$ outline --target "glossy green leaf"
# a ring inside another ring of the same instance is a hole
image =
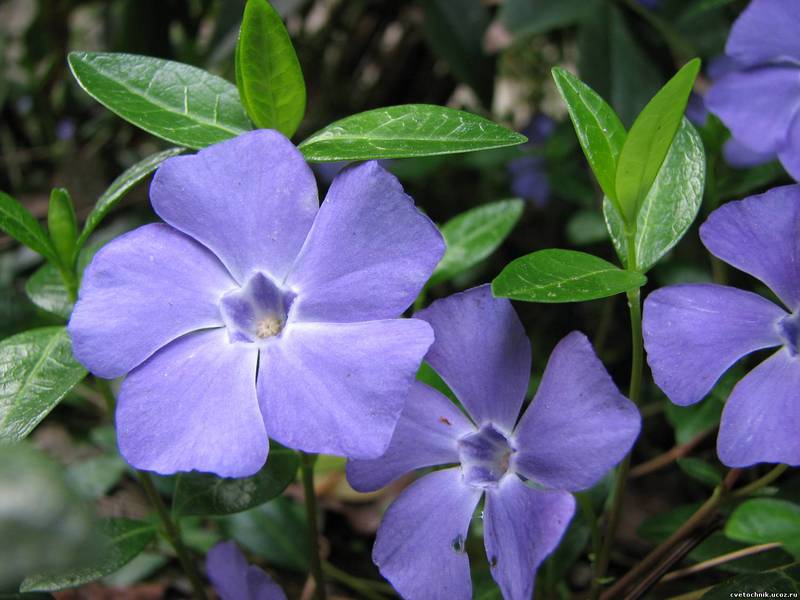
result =
[[[68,320],[73,307],[73,303],[70,298],[57,267],[51,263],[46,263],[36,270],[26,282],[25,291],[29,299],[40,308]],[[102,245],[102,242],[98,241],[87,246],[80,252],[76,264],[77,271],[80,275]]]
[[[492,283],[492,291],[496,296],[532,302],[552,303],[585,301],[610,296],[640,287],[646,283],[646,278],[642,274],[625,271],[606,261],[593,255],[571,250],[553,249],[546,249],[529,254],[513,261],[505,267],[498,277]]]
[[[616,198],[625,222],[630,224],[634,222],[641,207],[662,166],[680,126],[689,96],[700,68],[700,59],[693,59],[686,64],[651,100],[639,115],[630,130],[620,153],[615,180]]]
[[[605,195],[612,199],[616,199],[615,184],[615,177],[618,159],[626,139],[626,132],[616,113],[599,95],[573,75],[564,69],[556,67],[552,72],[557,87],[566,104],[579,141],[589,164]]]
[[[418,104],[408,104],[375,109],[347,117],[331,124],[306,139],[298,146],[308,161],[319,162],[346,160],[363,160],[389,158],[402,158],[448,154],[518,145],[528,140],[525,136],[471,113],[441,106]]]
[[[267,0],[248,0],[245,8],[236,51],[236,77],[240,98],[250,118],[257,127],[275,129],[290,137],[294,134],[305,113],[306,101],[306,89],[300,64],[287,31],[278,13]]]
[[[33,429],[86,374],[86,370],[73,358],[70,340],[64,327],[46,327],[28,331],[15,335],[0,342],[0,442],[11,442],[20,440],[27,436]]]
[[[794,556],[796,560],[800,560],[800,504],[778,499],[766,498],[750,499],[740,505],[730,516],[725,526],[725,535],[734,540],[757,544],[779,542]]]
[[[602,0],[506,0],[502,5],[499,18],[508,29],[517,34],[534,34],[543,33],[553,29],[574,24],[589,15],[592,11]]]
[[[0,192],[0,228],[21,243],[27,246],[50,261],[57,262],[56,252],[47,234],[39,223],[22,204],[7,194]]]
[[[722,482],[723,476],[721,470],[713,465],[701,459],[693,457],[687,457],[676,460],[678,467],[688,476],[712,488]]]
[[[48,213],[48,229],[52,244],[61,263],[66,269],[71,269],[77,238],[77,220],[72,200],[67,190],[63,188],[56,188],[51,191]]]
[[[458,274],[467,270],[494,252],[508,235],[520,218],[524,209],[524,201],[517,199],[510,199],[483,205],[464,212],[444,224],[441,228],[447,247],[445,254],[437,266],[430,280],[430,285],[451,279]]]
[[[125,195],[135,186],[158,168],[162,162],[185,151],[183,148],[171,148],[148,156],[132,166],[118,176],[98,199],[94,207],[86,219],[85,223],[77,242],[77,248],[83,247],[88,238],[100,223]]]
[[[118,570],[138,555],[155,539],[156,531],[153,524],[125,518],[113,518],[104,522],[102,528],[105,535],[105,544],[102,558],[88,566],[69,571],[30,576],[25,579],[20,587],[20,591],[56,591],[79,586],[99,579]]]
[[[700,136],[689,122],[685,119],[675,138],[659,173],[638,213],[635,241],[636,247],[637,269],[645,273],[682,238],[696,217],[702,201],[705,182],[705,155]],[[605,199],[603,209],[608,229],[618,255],[623,264],[627,266],[627,245],[623,218],[610,201]]]
[[[195,67],[175,62],[144,56],[116,53],[71,52],[69,56],[69,64],[76,79],[86,92],[117,115],[150,133],[178,145],[198,149],[238,135],[250,129],[251,125],[240,102],[236,87],[227,81]]]
[[[739,597],[770,597],[769,594],[776,594],[771,597],[797,597],[800,592],[800,566],[792,566],[781,569],[771,570],[763,573],[739,575],[716,586],[701,596],[701,600],[728,600]],[[785,596],[791,593],[795,596]]]
[[[178,476],[173,499],[173,513],[178,516],[199,515],[220,515],[241,512],[262,504],[279,495],[295,478],[299,463],[296,452],[272,443],[266,465],[255,475],[245,478],[222,478],[209,474],[194,473],[182,474]]]

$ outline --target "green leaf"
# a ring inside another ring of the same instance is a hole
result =
[[[567,239],[571,245],[582,246],[594,244],[608,240],[608,232],[603,217],[595,210],[581,210],[573,215],[567,223],[566,232]]]
[[[737,541],[759,544],[774,542],[779,542],[793,555],[796,560],[800,560],[800,505],[789,501],[767,498],[760,498],[746,501],[738,507],[730,516],[725,526],[725,534],[730,538]]]
[[[626,132],[616,113],[601,97],[579,79],[562,68],[556,67],[552,72],[557,87],[566,104],[579,141],[591,168],[605,195],[612,199],[616,199],[615,178],[619,156],[626,139]]]
[[[700,59],[693,59],[686,64],[651,100],[639,115],[630,130],[619,156],[615,181],[616,197],[625,222],[631,224],[635,222],[638,212],[658,174],[681,124],[688,99],[700,68]]]
[[[596,7],[600,0],[559,0],[555,2],[551,0],[506,0],[499,13],[499,18],[510,31],[517,34],[540,34],[556,28],[571,25],[583,19]]]
[[[78,235],[77,230],[77,220],[72,200],[67,190],[63,188],[56,188],[51,191],[48,213],[48,229],[52,244],[62,265],[67,269],[71,269]]]
[[[3,340],[0,344],[0,416],[0,442],[13,442],[23,439],[59,402],[70,390],[86,376],[86,370],[74,359],[69,338],[65,327],[45,327],[24,332]]]
[[[112,487],[116,485],[127,470],[127,464],[117,453],[111,454],[94,456],[80,462],[70,464],[66,472],[67,481],[73,488],[87,498],[99,498],[107,493]]]
[[[682,238],[696,217],[702,201],[705,181],[705,155],[700,137],[692,125],[685,119],[674,140],[660,171],[638,213],[635,239],[637,267],[641,272],[646,272]],[[603,206],[606,222],[617,253],[623,265],[627,265],[627,243],[623,218],[610,201],[606,199]]]
[[[106,537],[104,550],[102,558],[91,565],[70,571],[36,575],[27,577],[20,587],[20,591],[56,591],[79,586],[99,579],[118,570],[136,557],[155,539],[156,531],[152,524],[125,518],[114,518],[103,522],[103,531]]]
[[[446,243],[446,251],[431,277],[430,285],[451,279],[460,273],[467,270],[494,252],[508,235],[520,218],[524,209],[524,202],[518,198],[496,202],[477,207],[460,214],[443,225],[441,231]]]
[[[492,291],[496,296],[532,302],[552,303],[585,301],[610,296],[643,286],[647,279],[641,274],[622,270],[610,263],[593,255],[570,250],[554,249],[547,249],[532,253],[510,262],[492,283]]]
[[[247,0],[235,55],[237,85],[241,100],[250,118],[258,128],[277,129],[289,137],[294,134],[305,113],[306,101],[306,89],[300,64],[287,31],[278,13],[267,0]]]
[[[117,53],[70,52],[68,60],[74,76],[86,92],[117,115],[150,133],[175,144],[197,149],[234,137],[250,129],[250,123],[240,102],[236,87],[225,80],[192,66],[145,56]]]
[[[148,156],[132,166],[115,179],[102,195],[98,199],[94,207],[86,219],[83,229],[77,241],[77,248],[83,247],[88,238],[100,223],[124,196],[136,185],[157,169],[159,165],[167,159],[180,154],[186,150],[183,148],[171,148]]]
[[[210,474],[192,473],[178,475],[173,500],[173,513],[177,516],[200,515],[220,515],[241,512],[262,504],[279,495],[295,478],[299,462],[295,452],[273,443],[265,466],[256,475],[245,478],[221,478]]]
[[[50,261],[57,262],[57,255],[48,236],[35,218],[17,200],[0,191],[0,228],[14,238]]]
[[[678,467],[688,476],[712,488],[721,483],[723,477],[720,469],[709,463],[701,459],[693,457],[687,457],[676,460]]]
[[[701,600],[727,600],[738,597],[747,597],[752,593],[754,598],[756,592],[760,595],[756,597],[769,597],[768,594],[785,593],[795,593],[795,598],[800,591],[800,566],[791,566],[781,569],[770,570],[764,573],[739,575],[726,581],[710,590],[701,596]]]
[[[711,398],[690,406],[681,407],[674,404],[668,400],[664,398],[665,416],[675,430],[675,440],[677,444],[685,444],[703,432],[713,427],[719,423],[723,404]]]
[[[527,141],[526,137],[474,114],[441,106],[418,104],[408,104],[375,109],[347,117],[331,124],[317,132],[301,143],[299,147],[308,161],[317,162],[417,157],[465,152],[517,145]]]
[[[70,315],[73,307],[73,303],[65,287],[58,268],[51,263],[46,263],[34,272],[25,284],[25,291],[28,297],[35,305],[44,310],[59,316],[66,320]],[[76,267],[80,275],[103,244],[100,240],[83,248],[78,257]]]

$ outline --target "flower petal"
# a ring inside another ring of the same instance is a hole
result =
[[[223,477],[242,477],[252,475],[263,466],[267,457],[268,443],[256,396],[255,384],[257,351],[252,344],[229,344],[226,331],[222,328],[187,335],[169,344],[129,374],[122,384],[116,416],[119,446],[123,457],[136,468],[166,474],[182,471],[195,470],[214,473]]]
[[[800,40],[796,33],[800,28],[800,15],[795,4],[784,0],[752,0],[734,23],[726,45],[726,53],[741,63],[751,65],[767,62],[780,61],[800,62]]]
[[[740,381],[733,390],[723,411],[717,445],[718,455],[723,463],[731,467],[748,467],[757,463],[781,463],[800,467],[800,403],[797,398],[800,387],[800,362],[797,355],[793,356],[784,348],[762,363]]]
[[[798,112],[790,126],[787,140],[785,145],[779,150],[778,155],[782,165],[791,176],[796,180],[800,181],[800,110]],[[798,71],[800,77],[800,68]]]
[[[763,194],[749,197],[740,201],[728,202],[713,212],[700,229],[700,237],[705,245],[716,257],[761,280],[792,310],[800,309],[800,184],[774,188]]]
[[[463,404],[476,423],[492,422],[510,433],[516,421],[530,380],[531,349],[523,327],[509,300],[493,298],[490,285],[484,285],[436,301],[429,307],[417,313],[416,317],[428,321],[434,329],[435,342],[425,359],[444,380]]]
[[[725,75],[715,81],[706,96],[706,106],[724,122],[735,138],[756,152],[776,152],[783,147],[787,140],[790,126],[800,107],[800,68],[792,66],[769,66],[745,70],[739,70]]]
[[[386,450],[422,359],[433,339],[430,327],[418,319],[395,319],[360,323],[302,323],[288,326],[280,338],[262,348],[258,380],[258,395],[265,421],[271,436],[286,446],[308,452],[342,455],[352,458],[376,458]]]
[[[143,226],[112,241],[100,250],[85,271],[79,297],[68,326],[76,358],[97,376],[110,379],[127,373],[169,342],[184,334],[200,329],[223,325],[217,304],[222,295],[236,285],[223,266],[213,254],[189,237],[164,224],[152,224]]]
[[[206,558],[206,570],[209,579],[222,600],[237,600],[249,598],[245,575],[249,566],[246,559],[233,541],[218,543],[208,551]]]
[[[514,468],[524,476],[550,488],[575,491],[590,487],[625,456],[633,444],[640,430],[641,420],[636,406],[620,393],[586,337],[578,332],[572,332],[562,339],[551,354],[535,397],[523,416],[514,435],[514,443],[517,451],[512,460]]]
[[[268,273],[275,281],[282,281],[296,257],[312,224],[318,208],[317,188],[313,174],[300,153],[284,136],[273,130],[260,130],[240,135],[233,139],[205,148],[194,155],[180,156],[167,160],[157,171],[150,189],[150,197],[156,213],[166,222],[196,239],[215,253],[239,282],[243,283],[256,270]]]
[[[735,138],[730,138],[723,144],[723,155],[727,163],[734,168],[745,169],[760,165],[775,160],[776,156],[774,151],[764,152],[758,152],[750,148],[740,141]]]
[[[368,162],[345,170],[336,177],[318,214],[307,240],[287,281],[288,285],[298,293],[292,317],[300,321],[353,322],[397,317],[412,303],[442,257],[445,248],[443,238],[430,220],[415,207],[412,199],[406,195],[396,178],[374,162]]]
[[[474,427],[464,415],[449,399],[425,384],[414,382],[389,445],[382,457],[370,460],[350,460],[347,466],[347,480],[354,489],[365,492],[377,490],[404,474],[415,469],[459,462],[457,442],[459,437],[473,431]]]
[[[517,476],[505,476],[496,488],[487,489],[484,513],[484,542],[493,577],[500,587],[505,600],[528,600],[532,599],[536,571],[541,562],[556,549],[575,511],[575,501],[572,495],[563,491],[543,491],[526,486]]]
[[[469,600],[472,596],[469,562],[464,547],[473,513],[482,495],[482,491],[464,484],[458,468],[437,471],[426,475],[407,488],[389,508],[378,531],[373,552],[373,560],[382,574],[406,600]]]
[[[246,575],[246,582],[250,600],[288,600],[282,588],[264,571],[255,565],[250,565],[247,570]],[[237,600],[235,597],[230,600]]]
[[[655,381],[673,403],[683,406],[700,401],[713,387],[718,379],[739,359],[756,350],[780,345],[782,341],[776,323],[787,314],[773,303],[753,293],[715,284],[672,285],[649,294],[644,304],[643,332],[648,361]]]

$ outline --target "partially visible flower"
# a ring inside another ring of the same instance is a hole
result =
[[[509,300],[493,298],[488,284],[441,300],[416,315],[432,324],[437,339],[425,358],[459,398],[466,414],[440,393],[421,383],[415,383],[386,454],[375,460],[351,460],[346,471],[349,483],[359,491],[374,491],[413,469],[443,465],[447,467],[423,476],[403,492],[386,513],[376,538],[373,559],[383,574],[406,600],[459,600],[472,598],[469,563],[464,547],[473,513],[484,495],[484,541],[493,576],[507,600],[530,600],[537,567],[557,546],[574,513],[574,498],[569,492],[589,488],[628,452],[640,430],[640,418],[635,406],[619,392],[584,335],[574,332],[565,337],[553,351],[533,402],[518,421],[530,377],[531,346]]]
[[[513,195],[531,201],[537,206],[542,207],[546,205],[550,196],[550,188],[545,159],[541,152],[545,143],[552,134],[555,128],[555,121],[544,115],[537,115],[521,132],[529,138],[525,148],[534,153],[510,160],[507,167],[512,180],[511,184]]]
[[[128,374],[121,387],[116,417],[120,451],[137,468],[164,473],[196,469],[230,477],[250,476],[263,466],[268,452],[267,433],[288,447],[306,451],[367,458],[380,455],[387,446],[420,363],[434,337],[428,324],[418,319],[397,319],[416,297],[444,252],[444,242],[432,222],[417,210],[396,179],[372,161],[344,170],[334,181],[320,208],[314,177],[299,151],[279,133],[262,129],[188,155],[167,160],[159,169],[149,190],[154,209],[168,224],[148,224],[111,242],[97,254],[87,269],[69,328],[76,357],[94,374],[108,379]]]
[[[740,380],[731,393],[723,411],[717,445],[720,460],[730,467],[744,467],[762,462],[800,465],[800,272],[800,184],[773,189],[765,194],[726,204],[712,213],[700,229],[701,239],[712,254],[765,283],[787,307],[788,311],[754,293],[716,284],[672,285],[651,293],[644,304],[644,338],[650,366],[657,384],[675,404],[684,406],[698,402],[712,389],[719,377],[741,358],[757,350],[778,347],[778,351]]]
[[[737,144],[750,151],[752,160],[756,156],[778,156],[785,169],[796,179],[800,179],[800,104],[797,100],[800,95],[800,45],[797,34],[800,29],[800,14],[795,3],[784,0],[753,0],[734,24],[726,46],[726,53],[732,60],[732,69],[716,80],[706,96],[706,104],[710,111],[718,116],[730,130]],[[730,155],[735,165],[738,158],[744,156],[735,150]],[[743,166],[747,161],[738,161]]]
[[[208,577],[221,600],[286,600],[286,595],[278,584],[274,582],[268,574],[258,567],[249,564],[234,542],[222,542],[215,545],[208,553],[206,559],[206,568]]]

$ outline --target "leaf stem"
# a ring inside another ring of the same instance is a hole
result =
[[[156,512],[162,525],[164,534],[167,540],[174,549],[183,569],[189,580],[195,596],[198,600],[206,600],[205,587],[187,548],[184,543],[178,528],[172,519],[169,512],[154,485],[151,477],[147,472],[139,471],[138,475],[140,483],[149,501]]]
[[[313,466],[317,456],[299,451],[300,456],[301,472],[308,526],[311,575],[315,581],[315,600],[326,600],[322,563],[320,552],[316,494],[314,486]]]
[[[775,467],[765,475],[749,484],[742,487],[734,492],[734,496],[739,497],[747,496],[770,484],[784,473],[788,469],[788,465],[780,464]]]
[[[677,570],[669,572],[660,580],[663,582],[667,582],[698,573],[718,566],[726,563],[781,547],[781,543],[766,543],[760,545],[752,546],[732,552]]]

